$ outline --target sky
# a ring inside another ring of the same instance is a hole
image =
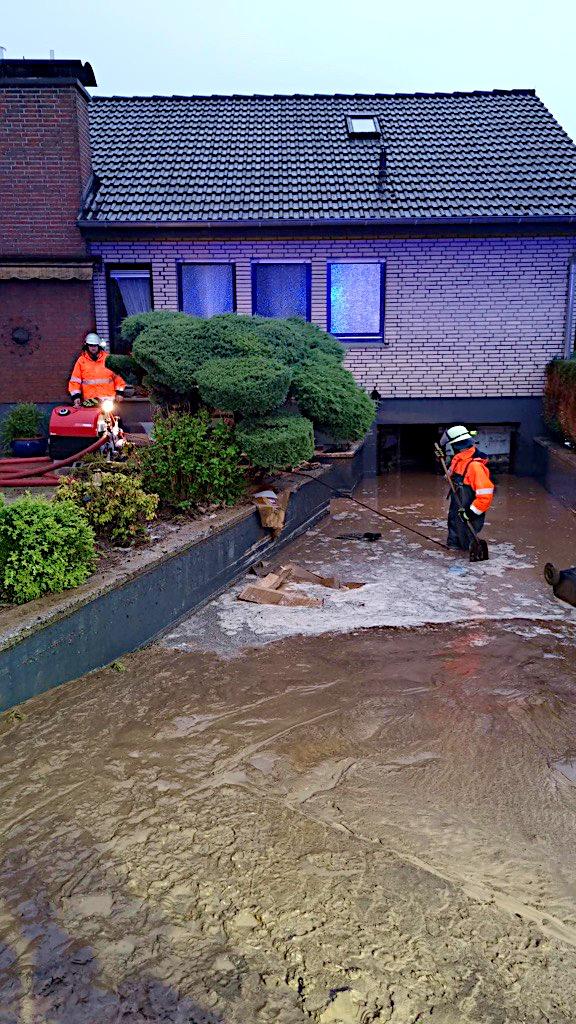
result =
[[[17,3],[0,0],[0,42],[9,57],[48,57],[52,48],[57,57],[87,59],[94,69],[100,95],[199,94],[225,93],[404,92],[533,87],[571,136],[576,139],[576,2],[572,0],[482,0],[347,0],[203,0],[98,0],[91,4],[73,0],[23,0]]]

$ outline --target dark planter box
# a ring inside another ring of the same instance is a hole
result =
[[[576,452],[564,447],[554,440],[544,437],[537,437],[534,441],[534,465],[535,475],[549,492],[571,506],[576,506]]]
[[[365,474],[364,470],[365,438],[351,446],[350,450],[346,452],[336,452],[330,453],[319,451],[315,451],[315,459],[324,465],[330,466],[330,484],[335,487],[341,496],[350,496]]]

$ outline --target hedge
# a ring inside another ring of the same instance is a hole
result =
[[[546,369],[546,378],[544,394],[544,416],[549,429],[556,435],[576,445],[576,358],[569,359],[556,359],[549,363]]]

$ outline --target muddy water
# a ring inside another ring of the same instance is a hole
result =
[[[576,1021],[576,659],[572,613],[552,600],[539,575],[547,553],[566,565],[576,536],[571,517],[530,483],[510,481],[487,533],[495,556],[489,574],[436,551],[429,557],[392,532],[373,547],[335,540],[336,533],[367,528],[371,518],[352,519],[348,502],[337,503],[332,521],[282,555],[357,576],[370,556],[373,591],[364,603],[369,629],[362,627],[361,606],[336,602],[303,628],[293,618],[285,628],[260,613],[228,626],[229,594],[160,643],[125,660],[121,673],[110,668],[28,702],[23,719],[5,723],[0,758],[4,857],[0,877],[0,1022],[202,1021],[223,1024],[315,1022],[485,1024]],[[368,486],[363,495],[440,533],[437,481]],[[410,582],[421,561],[441,579],[418,601],[427,575]],[[416,625],[395,629],[400,600]]]

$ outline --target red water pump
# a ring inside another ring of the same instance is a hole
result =
[[[124,445],[124,436],[111,399],[104,399],[100,405],[87,407],[57,406],[51,413],[49,425],[49,457],[29,458],[9,458],[0,460],[0,487],[55,486],[59,479],[55,472],[59,468],[69,465],[86,455],[99,450],[110,458],[116,458]]]
[[[106,431],[106,423],[100,406],[81,407],[65,406],[57,406],[52,411],[49,423],[49,440],[48,449],[50,457],[55,460],[66,459],[72,455],[76,455],[87,447]]]

